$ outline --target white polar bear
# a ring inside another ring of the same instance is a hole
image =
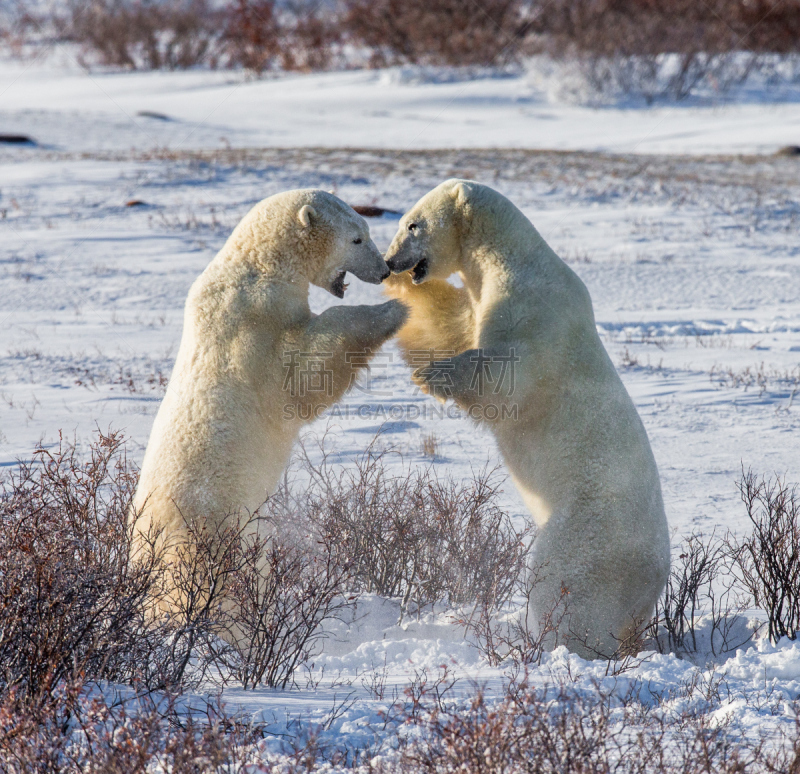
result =
[[[370,236],[366,221],[340,199],[324,191],[309,189],[285,192],[263,200],[242,219],[216,257],[193,284],[186,303],[183,334],[174,369],[151,432],[134,501],[135,531],[141,536],[160,534],[164,545],[177,545],[186,535],[186,522],[200,520],[213,534],[232,515],[246,518],[275,490],[302,425],[318,416],[345,393],[355,372],[403,324],[407,311],[398,300],[375,306],[336,306],[316,316],[310,312],[308,298],[309,282],[343,297],[347,270],[366,282],[378,284],[390,274]]]
[[[612,656],[649,620],[669,573],[669,535],[656,464],[641,420],[598,336],[590,296],[582,281],[550,248],[526,217],[507,199],[487,186],[464,180],[448,180],[426,195],[405,215],[385,257],[391,270],[400,274],[387,281],[387,293],[409,304],[410,318],[398,336],[407,361],[422,365],[412,378],[440,400],[450,398],[492,430],[513,479],[539,528],[529,564],[540,580],[533,586],[530,609],[534,621],[557,621],[557,631],[547,639],[548,648],[562,643],[583,657]],[[444,280],[458,271],[465,287],[455,288]],[[453,351],[454,357],[438,357],[430,350]]]

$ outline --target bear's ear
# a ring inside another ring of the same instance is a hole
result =
[[[469,199],[472,192],[472,187],[468,183],[458,182],[453,188],[451,192],[458,205],[465,205]]]
[[[307,204],[302,206],[298,212],[298,218],[302,226],[307,229],[311,224],[311,219],[317,217],[317,211],[310,205]]]

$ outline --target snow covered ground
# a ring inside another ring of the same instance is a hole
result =
[[[0,467],[28,457],[38,441],[87,440],[97,426],[125,431],[130,456],[140,459],[179,341],[186,291],[248,208],[265,196],[293,187],[326,187],[352,204],[374,204],[401,212],[448,175],[475,178],[498,188],[525,211],[546,239],[586,282],[594,302],[598,329],[643,417],[661,473],[668,517],[678,540],[693,529],[746,529],[746,515],[735,486],[743,468],[800,480],[800,159],[762,154],[800,141],[800,105],[792,103],[592,110],[547,103],[522,76],[419,84],[395,71],[296,76],[253,82],[229,73],[84,74],[48,65],[3,63],[0,73],[0,132],[30,133],[39,146],[0,146],[0,283]],[[313,668],[323,681],[289,693],[226,690],[225,699],[269,721],[277,733],[321,723],[329,739],[359,747],[376,742],[388,699],[375,699],[367,687],[386,666],[387,698],[424,668],[432,675],[443,662],[455,668],[463,696],[474,679],[497,691],[503,670],[489,667],[443,610],[401,623],[393,601],[365,599],[352,626],[340,626]],[[312,427],[312,436],[328,429],[335,459],[345,464],[377,433],[404,453],[406,464],[430,464],[421,452],[421,437],[435,433],[440,454],[434,464],[458,477],[499,458],[491,438],[464,419],[433,415],[434,403],[415,391],[393,344],[377,360],[369,383],[350,393],[340,410]],[[800,696],[800,646],[784,640],[778,647],[757,643],[709,671],[673,656],[652,655],[624,677],[691,704],[681,686],[725,679],[701,710],[713,720],[729,715],[736,731],[776,730],[791,722],[787,702]],[[585,688],[609,678],[606,664],[582,661],[559,651],[546,658],[530,679],[541,684],[571,675]],[[381,290],[353,279],[344,303],[380,303]],[[376,244],[385,249],[398,225],[396,215],[370,221]],[[503,491],[503,506],[520,519],[525,509],[510,483]],[[340,301],[314,288],[311,303],[317,311]],[[286,740],[278,735],[264,747],[276,752]],[[163,113],[169,120],[136,115],[143,110]],[[612,674],[616,691],[630,687]]]
[[[741,89],[733,103],[728,95],[700,95],[691,101],[648,108],[616,107],[593,109],[562,101],[567,75],[559,77],[538,66],[512,74],[499,71],[460,72],[445,68],[402,67],[387,70],[266,77],[258,81],[230,71],[154,73],[85,72],[78,66],[76,49],[64,45],[54,51],[44,50],[28,62],[4,61],[0,64],[0,131],[24,131],[46,146],[75,151],[162,147],[181,149],[232,147],[341,147],[411,149],[488,147],[607,151],[617,153],[771,153],[783,146],[800,144],[800,86],[793,81],[765,88],[763,84]]]

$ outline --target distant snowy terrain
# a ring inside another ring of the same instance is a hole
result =
[[[29,457],[37,441],[88,440],[96,427],[123,430],[133,459],[140,459],[177,350],[186,293],[240,218],[260,199],[287,188],[314,186],[332,190],[351,204],[375,204],[401,213],[446,176],[470,177],[488,183],[512,199],[589,286],[599,331],[645,423],[661,473],[667,514],[677,540],[695,529],[745,530],[746,515],[735,486],[743,468],[800,482],[800,159],[760,154],[800,141],[800,102],[598,110],[548,104],[523,76],[417,83],[392,71],[295,76],[253,81],[228,73],[87,74],[34,64],[4,63],[0,72],[0,132],[29,133],[39,146],[0,146],[0,283],[0,467]],[[431,674],[447,662],[462,679],[454,693],[468,694],[471,678],[497,691],[504,671],[489,667],[444,610],[400,622],[395,602],[366,597],[353,624],[341,624],[313,668],[321,683],[288,693],[226,689],[225,699],[273,722],[276,733],[320,722],[329,738],[362,746],[380,742],[378,713],[389,701],[371,698],[365,684],[386,665],[387,698],[424,667]],[[423,435],[436,434],[440,454],[434,464],[457,478],[501,461],[490,436],[464,419],[427,415],[436,404],[415,390],[393,344],[377,358],[369,384],[351,392],[336,413],[312,426],[312,437],[328,430],[335,461],[347,464],[380,429],[381,441],[402,451],[407,465],[430,464],[420,451]],[[775,648],[762,641],[707,672],[687,661],[655,653],[608,689],[626,691],[631,681],[690,705],[700,695],[681,695],[681,685],[724,678],[724,684],[699,710],[718,720],[728,715],[743,734],[789,726],[788,701],[800,696],[800,646],[785,640]],[[605,662],[587,663],[558,650],[531,674],[537,685],[571,675],[585,688],[609,679]],[[380,303],[381,290],[353,279],[343,303]],[[384,250],[397,228],[397,215],[369,221],[375,241]],[[502,505],[520,519],[525,508],[509,481]],[[322,290],[311,290],[315,311],[340,302]],[[283,743],[277,735],[264,752],[277,752]]]
[[[39,143],[65,152],[162,147],[178,150],[226,147],[335,147],[413,149],[450,148],[521,148],[598,151],[647,154],[770,153],[783,146],[800,144],[800,85],[792,82],[771,89],[765,83],[741,90],[739,103],[712,94],[689,101],[646,108],[622,107],[591,109],[552,98],[557,94],[571,98],[574,76],[537,67],[516,73],[486,70],[473,74],[440,68],[403,67],[386,70],[284,75],[256,80],[232,71],[205,71],[144,73],[84,72],[77,64],[75,51],[67,45],[27,62],[5,61],[0,66],[0,131],[29,132]]]

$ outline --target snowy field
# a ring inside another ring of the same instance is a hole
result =
[[[355,206],[374,204],[400,213],[447,176],[469,177],[492,185],[513,200],[585,282],[592,295],[599,331],[645,423],[661,473],[666,510],[677,543],[693,530],[744,530],[748,523],[736,486],[743,469],[800,480],[800,158],[772,155],[778,147],[800,142],[800,105],[791,103],[592,110],[548,103],[523,76],[421,84],[392,72],[296,76],[251,83],[227,73],[88,75],[34,65],[4,64],[0,74],[0,132],[30,133],[38,146],[0,146],[0,282],[0,467],[29,458],[36,443],[89,439],[96,427],[124,431],[130,457],[140,460],[179,343],[185,294],[240,218],[261,198],[294,187],[325,187]],[[379,714],[416,674],[448,663],[460,679],[450,695],[467,696],[477,681],[496,693],[505,673],[487,665],[444,610],[401,622],[392,600],[364,599],[352,625],[339,625],[314,666],[316,677],[298,676],[298,689],[287,692],[225,690],[224,699],[270,724],[264,752],[277,752],[319,723],[324,742],[379,751],[391,732]],[[774,647],[761,640],[708,669],[669,655],[650,654],[619,677],[603,662],[587,662],[557,650],[530,674],[536,686],[569,679],[588,689],[598,680],[611,694],[642,686],[670,712],[691,707],[714,723],[730,722],[734,733],[769,735],[793,724],[788,702],[800,696],[800,645],[785,641]],[[403,453],[406,465],[431,464],[421,453],[422,436],[437,436],[437,467],[457,477],[501,461],[490,437],[463,418],[432,416],[433,401],[416,392],[392,344],[376,360],[369,383],[351,392],[335,414],[311,427],[312,438],[327,431],[335,460],[347,464],[375,436]],[[344,302],[313,288],[314,311],[339,303],[380,303],[381,289],[352,280]],[[385,250],[397,226],[397,215],[369,221],[376,244]],[[509,483],[501,504],[522,521],[525,507]],[[387,689],[383,701],[367,689],[385,669]],[[141,110],[163,113],[168,120],[137,115]]]
[[[535,64],[514,72],[412,66],[338,73],[291,74],[254,80],[241,72],[223,72],[85,73],[77,64],[77,50],[63,45],[55,50],[45,49],[28,62],[0,61],[0,131],[28,132],[42,145],[65,151],[90,151],[161,147],[183,150],[226,147],[326,147],[414,149],[463,148],[514,148],[580,150],[648,154],[771,153],[784,146],[800,144],[800,78],[792,68],[780,82],[767,84],[754,77],[735,91],[724,95],[700,92],[685,102],[664,104],[645,109],[626,98],[603,110],[584,107],[586,86],[576,74]]]

